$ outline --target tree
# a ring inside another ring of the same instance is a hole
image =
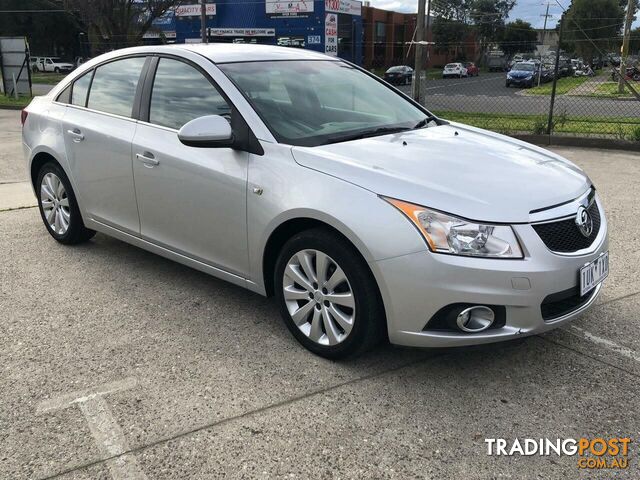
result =
[[[463,45],[463,43],[468,33],[468,26],[462,22],[457,20],[447,19],[438,16],[435,20],[432,28],[436,51],[441,52],[448,52],[453,48],[455,51],[455,57],[457,60],[459,50]]]
[[[52,55],[61,56],[71,59],[80,54],[79,35],[82,30],[77,18],[64,11],[61,1],[51,0],[32,0],[28,2],[21,0],[5,0],[0,2],[1,9],[7,12],[0,14],[0,33],[5,36],[26,36],[29,43],[31,53],[35,55]]]
[[[438,19],[442,19],[460,22],[465,24],[468,23],[469,6],[470,0],[440,0],[437,2],[432,2],[432,15]]]
[[[500,47],[503,52],[509,56],[513,55],[519,52],[530,52],[535,51],[537,39],[537,31],[531,25],[531,24],[520,19],[516,20],[505,25],[503,34],[499,42]]]
[[[474,0],[470,6],[470,16],[480,37],[484,43],[494,42],[500,39],[504,29],[505,21],[516,2],[515,0]]]
[[[515,0],[472,0],[470,4],[470,16],[481,43],[481,49],[484,58],[490,45],[497,43],[503,34],[504,30],[505,21],[516,2]]]
[[[621,40],[621,35],[624,18],[624,9],[621,5],[620,0],[573,0],[570,6],[562,17],[563,37],[563,47],[572,50],[590,64],[592,59],[610,51],[619,51]]]
[[[152,22],[163,15],[170,9],[182,4],[185,0],[66,0],[66,8],[75,13],[86,27],[92,44],[98,52],[140,44],[144,34],[152,27]]]

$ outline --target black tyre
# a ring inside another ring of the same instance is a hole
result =
[[[54,239],[61,243],[69,245],[83,242],[88,240],[94,236],[96,232],[85,227],[78,206],[77,201],[67,176],[60,166],[53,162],[48,162],[39,170],[36,181],[36,190],[40,214],[47,230]]]
[[[55,73],[60,73],[60,70],[57,66],[54,70]]]
[[[275,294],[284,322],[297,340],[310,351],[325,358],[336,359],[359,355],[375,346],[381,340],[386,324],[384,310],[377,285],[366,263],[350,243],[340,236],[326,229],[318,228],[296,234],[283,246],[276,263],[274,279]]]

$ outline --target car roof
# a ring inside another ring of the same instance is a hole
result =
[[[277,46],[267,45],[243,44],[223,43],[211,43],[207,44],[179,44],[168,47],[192,51],[206,57],[215,63],[223,63],[249,61],[290,60],[337,60],[337,58],[328,56],[321,53],[303,49]]]

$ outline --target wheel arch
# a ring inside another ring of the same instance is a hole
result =
[[[315,228],[322,228],[332,232],[346,241],[352,246],[367,267],[378,287],[378,292],[380,295],[380,288],[378,284],[378,279],[370,267],[367,258],[370,255],[368,251],[362,252],[363,244],[357,238],[355,242],[339,228],[323,220],[309,216],[301,216],[288,219],[279,224],[270,234],[265,244],[262,255],[262,273],[265,290],[267,296],[272,296],[274,293],[274,275],[278,254],[286,242],[295,235],[303,231]],[[380,298],[382,302],[381,294]]]
[[[37,187],[36,184],[38,174],[41,169],[46,163],[53,162],[57,164],[64,172],[64,168],[58,160],[50,153],[46,151],[40,151],[34,155],[31,161],[30,166],[30,177],[32,185],[35,191]]]

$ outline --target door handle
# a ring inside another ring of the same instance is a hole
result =
[[[154,155],[152,153],[148,152],[144,152],[143,154],[138,153],[136,156],[137,160],[141,161],[144,165],[150,167],[159,165],[159,161],[155,159]]]
[[[77,143],[83,141],[85,137],[84,136],[79,129],[75,128],[67,131],[68,134],[72,137],[73,137],[73,141]]]

